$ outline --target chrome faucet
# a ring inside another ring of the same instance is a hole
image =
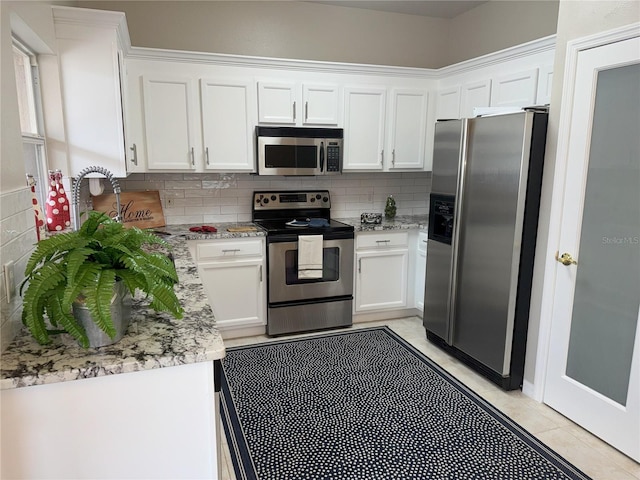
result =
[[[90,166],[80,171],[74,182],[72,192],[72,203],[73,229],[78,231],[80,224],[79,199],[80,193],[80,187],[82,179],[89,173],[99,173],[105,176],[109,180],[112,185],[114,193],[116,197],[116,215],[112,218],[118,222],[122,222],[120,197],[121,189],[117,180],[110,171],[105,168],[97,166]]]

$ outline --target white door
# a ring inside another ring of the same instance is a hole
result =
[[[640,331],[638,327],[640,292],[640,146],[638,126],[640,122],[640,38],[634,38],[578,52],[569,127],[566,132],[560,131],[560,138],[567,138],[566,148],[559,148],[559,163],[566,152],[567,171],[558,248],[560,256],[555,275],[555,289],[544,402],[631,457],[640,461]]]

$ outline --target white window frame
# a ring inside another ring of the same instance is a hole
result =
[[[44,123],[39,71],[36,53],[17,37],[12,35],[12,43],[13,47],[24,55],[29,59],[31,86],[27,92],[29,96],[31,122],[36,128],[36,132],[22,132],[23,149],[33,148],[33,155],[35,159],[35,167],[36,171],[34,171],[25,164],[27,169],[26,173],[33,175],[37,182],[36,187],[36,194],[41,205],[44,205],[48,192],[48,166],[46,152],[46,141],[44,133]]]

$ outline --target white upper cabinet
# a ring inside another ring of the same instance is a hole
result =
[[[436,119],[455,119],[460,118],[461,86],[456,86],[439,89],[437,93],[436,110]]]
[[[303,117],[302,121],[304,125],[338,125],[339,109],[339,90],[337,85],[321,85],[303,84]]]
[[[63,174],[74,177],[87,166],[100,166],[107,169],[117,177],[125,177],[128,173],[125,149],[124,122],[120,69],[123,52],[130,44],[124,13],[110,12],[52,6],[57,44],[63,110],[69,169]]]
[[[543,66],[539,69],[538,85],[537,92],[536,105],[542,105],[549,104],[551,99],[551,89],[553,81],[553,65],[547,65]]]
[[[461,118],[469,118],[473,116],[474,109],[480,107],[489,107],[491,98],[491,79],[486,79],[469,83],[463,85],[461,91],[461,107],[460,112]]]
[[[447,67],[442,68],[438,83],[435,114],[435,119],[469,118],[475,115],[474,108],[482,109],[486,112],[496,112],[502,109],[510,109],[549,104],[553,71],[552,67],[555,51],[555,39],[551,36]]]
[[[180,78],[161,76],[143,75],[143,103],[145,135],[144,139],[147,158],[147,169],[152,170],[196,170],[196,153],[195,126],[195,116],[197,111],[193,94],[193,81],[189,78]]]
[[[335,84],[315,84],[278,81],[258,81],[258,101],[259,123],[278,124],[296,126],[318,125],[337,126],[339,113],[339,87]]]
[[[424,168],[425,154],[426,129],[428,102],[428,94],[426,90],[414,89],[393,89],[391,97],[390,134],[390,141],[391,159],[387,169],[420,169]]]
[[[255,156],[253,144],[253,132],[257,115],[257,102],[254,81],[249,78],[238,78],[220,74],[218,70],[197,65],[184,65],[169,61],[131,59],[127,64],[128,87],[127,96],[128,137],[131,151],[135,153],[136,171],[160,172],[164,171],[219,172],[255,172]]]
[[[255,121],[252,114],[252,107],[256,100],[252,82],[248,81],[231,79],[200,79],[201,99],[202,129],[204,155],[204,169],[209,170],[218,170],[230,172],[251,172],[255,171],[252,134]]]
[[[345,88],[344,157],[343,170],[393,171],[399,170],[423,169],[425,162],[426,139],[428,110],[428,93],[426,89],[413,88],[355,87]]]
[[[384,163],[384,143],[386,119],[386,101],[387,89],[380,87],[350,87],[345,89],[345,117],[344,126],[345,134],[344,143],[343,170],[382,170]]]
[[[536,105],[537,84],[538,78],[538,69],[534,68],[526,71],[497,76],[492,83],[491,96],[491,106],[496,107],[524,107]]]

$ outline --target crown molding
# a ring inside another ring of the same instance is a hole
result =
[[[230,66],[265,68],[299,71],[305,71],[331,73],[360,74],[369,74],[393,76],[400,76],[426,78],[435,78],[434,70],[421,68],[349,63],[288,59],[266,57],[211,53],[138,47],[132,47],[126,57],[132,59],[161,60],[192,64],[197,63]]]
[[[555,50],[556,41],[556,34],[548,36],[488,54],[438,69],[438,76],[445,76],[467,72],[479,68],[501,63],[506,61]]]
[[[188,51],[138,47],[132,47],[128,50],[127,58],[137,59],[173,61],[179,63],[222,65],[227,66],[250,67],[313,72],[355,74],[395,76],[431,79],[437,79],[441,77],[473,70],[482,67],[538,53],[554,50],[556,37],[553,35],[529,42],[438,69],[347,63],[288,59]]]
[[[55,25],[88,26],[103,28],[113,29],[118,37],[120,45],[125,55],[127,55],[131,48],[131,44],[128,27],[125,14],[122,12],[97,10],[93,9],[59,6],[51,6]]]

